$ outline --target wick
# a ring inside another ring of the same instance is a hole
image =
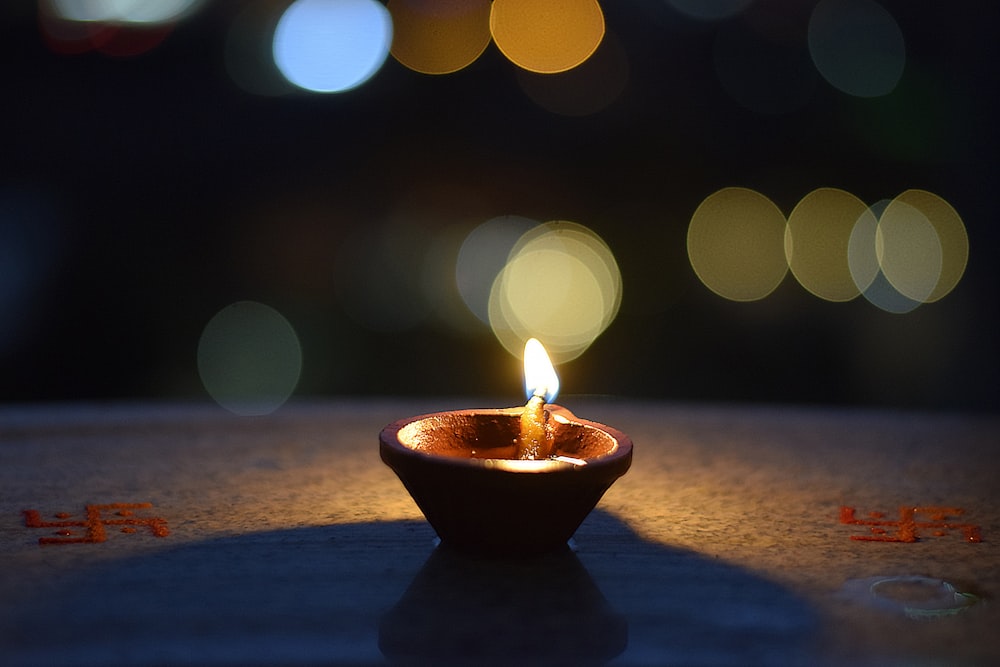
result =
[[[536,392],[528,401],[520,417],[520,437],[518,443],[518,458],[524,460],[534,460],[547,458],[552,448],[551,436],[548,432],[547,426],[548,414],[545,410],[545,397]]]

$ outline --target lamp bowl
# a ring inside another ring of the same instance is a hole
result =
[[[559,405],[545,405],[554,439],[551,457],[539,460],[520,460],[516,454],[522,408],[449,411],[411,417],[388,424],[380,433],[380,458],[395,472],[445,546],[467,552],[496,556],[534,554],[561,549],[611,485],[631,467],[632,443],[627,435],[611,427],[581,419]]]

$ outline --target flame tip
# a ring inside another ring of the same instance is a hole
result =
[[[552,402],[558,393],[559,387],[559,380],[542,343],[537,338],[530,338],[525,342],[524,355],[524,372],[525,392],[528,399],[537,396],[543,397],[546,402]]]

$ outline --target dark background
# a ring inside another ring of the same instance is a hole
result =
[[[0,11],[2,106],[0,113],[0,400],[205,397],[196,367],[196,346],[205,323],[225,305],[245,298],[280,310],[299,332],[305,361],[297,395],[460,395],[520,396],[520,364],[484,328],[455,328],[432,314],[414,326],[378,331],[351,317],[352,281],[370,279],[343,270],[343,249],[365,248],[358,235],[403,225],[430,238],[443,229],[470,228],[498,214],[571,220],[592,228],[611,246],[623,271],[624,299],[617,319],[583,356],[558,368],[565,392],[688,400],[794,402],[991,411],[998,409],[996,176],[997,8],[984,2],[930,3],[884,0],[906,39],[907,65],[893,94],[868,100],[840,93],[816,74],[801,108],[768,115],[745,109],[728,95],[715,74],[713,48],[720,32],[754,24],[803,39],[812,1],[758,0],[742,17],[706,24],[682,17],[661,1],[603,2],[606,22],[628,55],[628,84],[614,103],[597,113],[577,118],[548,112],[523,93],[517,69],[492,45],[471,67],[449,76],[419,75],[390,58],[372,80],[347,94],[254,96],[233,83],[225,67],[227,31],[243,2],[211,2],[167,33],[157,48],[137,56],[56,53],[45,44],[33,2],[4,3]],[[915,187],[943,196],[962,216],[970,238],[970,260],[964,277],[952,294],[903,316],[885,313],[862,298],[837,305],[806,293],[790,274],[772,295],[755,303],[732,303],[700,284],[686,257],[685,236],[690,216],[705,197],[726,185],[750,187],[770,197],[787,215],[801,197],[817,187],[840,187],[871,203]],[[406,267],[372,252],[370,271],[375,275]]]

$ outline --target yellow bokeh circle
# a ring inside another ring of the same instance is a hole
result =
[[[868,206],[853,194],[836,188],[821,188],[811,192],[801,199],[788,217],[785,239],[786,258],[793,275],[806,290],[818,297],[835,302],[848,301],[858,296],[861,290],[854,280],[849,263],[849,242],[857,221],[868,211]]]
[[[386,5],[392,17],[394,29],[390,53],[398,61],[409,69],[426,74],[446,74],[458,71],[473,63],[484,51],[490,42],[490,16],[491,6],[489,0],[389,0]]]
[[[575,223],[560,221],[543,224],[527,232],[512,249],[508,261],[495,280],[490,294],[489,311],[490,325],[499,341],[514,355],[520,355],[525,341],[533,337],[542,341],[555,362],[564,362],[579,356],[614,320],[621,302],[622,284],[618,265],[606,244],[590,230]]]
[[[895,290],[905,297],[924,304],[933,292],[941,275],[942,253],[940,240],[934,227],[919,209],[894,199],[885,209],[880,217],[875,240],[877,257],[882,273]]]
[[[785,219],[779,208],[768,198],[754,190],[738,187],[730,187],[718,191],[707,197],[698,207],[692,217],[687,234],[687,249],[691,266],[704,285],[724,298],[736,301],[752,301],[764,298],[776,289],[789,269],[785,253]]]
[[[502,53],[516,65],[532,72],[551,74],[567,71],[581,64],[593,54],[601,43],[605,30],[605,24],[603,12],[597,0],[493,0],[490,16],[490,29],[494,42]]]
[[[960,216],[950,204],[938,195],[919,189],[911,189],[900,194],[886,209],[882,216],[891,215],[894,206],[908,206],[920,212],[929,225],[933,227],[940,245],[941,261],[939,277],[930,293],[924,298],[924,302],[933,302],[942,298],[952,291],[963,276],[968,261],[969,251],[969,240],[965,226]]]

